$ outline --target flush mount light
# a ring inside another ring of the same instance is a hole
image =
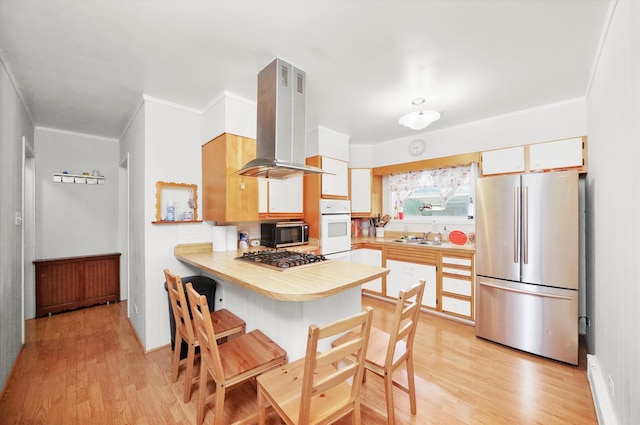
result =
[[[440,119],[440,113],[436,111],[427,111],[423,110],[424,98],[416,98],[411,102],[416,110],[403,116],[399,120],[399,124],[414,130],[420,130],[425,128],[430,124]]]

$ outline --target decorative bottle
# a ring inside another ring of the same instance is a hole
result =
[[[175,208],[173,204],[172,203],[168,203],[167,208],[167,212],[166,221],[175,221]]]

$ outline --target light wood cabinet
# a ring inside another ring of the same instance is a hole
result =
[[[386,290],[383,295],[390,298],[396,298],[399,290],[411,287],[421,279],[426,279],[426,284],[422,305],[427,309],[448,316],[470,321],[474,321],[474,253],[460,250],[436,249],[426,247],[386,244],[384,251],[384,267],[391,269],[386,278]]]
[[[351,262],[361,264],[382,267],[382,250],[378,249],[361,248],[359,249],[355,249],[351,251]],[[383,295],[383,279],[380,277],[362,285],[362,289],[366,292],[369,292],[378,295]]]
[[[474,269],[473,254],[455,253],[457,254],[443,253],[441,259],[441,284],[442,312],[474,321]]]
[[[255,139],[224,133],[202,146],[202,190],[203,194],[202,208],[204,220],[220,222],[257,221],[259,217],[258,212],[258,179],[251,177],[245,177],[234,174],[246,163],[256,157],[256,144]]]
[[[318,175],[305,175],[303,184],[304,188],[304,219],[309,225],[309,234],[310,238],[319,238],[320,226],[320,199],[324,198],[329,199],[348,199],[348,166],[347,162],[319,156],[306,158],[306,164],[312,166],[321,168],[326,171],[337,174],[328,179],[326,174]]]
[[[303,176],[294,176],[284,180],[270,179],[258,179],[259,191],[259,215],[260,219],[266,219],[270,218],[281,219],[294,219],[303,218]]]
[[[104,303],[120,301],[120,253],[99,255],[40,260],[34,260],[36,285],[36,318],[44,315]]]

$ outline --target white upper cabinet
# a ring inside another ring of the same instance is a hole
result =
[[[371,211],[371,176],[372,174],[371,169],[364,169],[358,168],[356,169],[350,169],[351,183],[350,189],[351,211],[353,213],[365,213],[369,214]]]
[[[482,176],[501,174],[534,172],[558,170],[570,168],[577,169],[581,172],[587,172],[586,159],[586,137],[573,138],[533,144],[482,152]]]
[[[529,153],[530,171],[579,167],[583,167],[583,142],[582,138],[574,138],[557,141],[535,144],[529,146]]]
[[[294,213],[299,214],[303,214],[303,175],[290,177],[284,180],[270,179],[259,179],[259,212],[262,214]]]
[[[488,175],[514,173],[521,173],[525,171],[525,145],[511,148],[494,150],[490,151],[482,152],[482,175]]]
[[[327,196],[348,197],[349,193],[348,186],[348,162],[326,157],[322,157],[322,163],[321,167],[326,173],[322,175],[322,196]]]

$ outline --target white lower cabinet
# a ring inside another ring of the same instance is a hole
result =
[[[437,292],[436,288],[437,284],[436,279],[437,271],[437,267],[433,265],[420,264],[395,260],[386,260],[386,267],[390,269],[390,273],[387,276],[386,295],[390,297],[397,297],[400,290],[406,290],[413,286],[423,278],[426,282],[425,291],[423,297],[422,305],[432,308],[437,308]]]
[[[382,252],[381,250],[365,248],[351,250],[351,262],[361,264],[382,267]],[[381,295],[382,295],[382,278],[378,278],[362,285],[362,289]]]

